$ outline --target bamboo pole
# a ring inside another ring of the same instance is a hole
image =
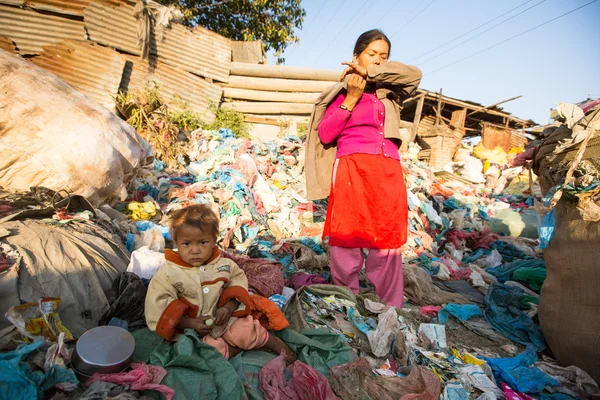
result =
[[[311,114],[313,108],[313,104],[297,103],[267,102],[225,102],[220,106],[226,109],[233,109],[243,113],[258,114],[272,114],[279,115],[283,114],[300,115],[307,115]]]
[[[294,80],[289,79],[267,78],[245,77],[241,76],[231,75],[227,84],[221,85],[226,88],[232,88],[258,90],[281,92],[287,92],[320,93],[332,85],[334,83],[328,81]]]
[[[300,80],[311,80],[337,82],[341,74],[339,71],[316,69],[286,66],[272,65],[266,65],[232,62],[231,65],[231,75],[251,77],[274,78]]]
[[[224,88],[223,97],[228,98],[241,100],[260,101],[280,102],[299,103],[314,103],[320,93],[304,93],[282,92],[263,91],[257,90],[234,88]]]

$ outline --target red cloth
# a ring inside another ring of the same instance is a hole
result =
[[[480,232],[468,232],[456,229],[452,229],[446,233],[446,239],[454,245],[456,249],[462,249],[461,245],[460,240],[465,240],[468,247],[474,250],[480,248],[484,248],[489,249],[490,244],[498,239],[497,235],[494,234],[488,230],[484,230]]]
[[[380,155],[362,154],[357,153],[338,158],[335,164],[323,237],[329,236],[329,245],[334,246],[356,248],[396,249],[401,247],[407,240],[408,213],[406,188],[401,163],[397,160]]]

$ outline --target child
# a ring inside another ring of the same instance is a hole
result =
[[[167,249],[165,253],[167,264],[157,272],[150,282],[145,302],[145,314],[148,327],[162,337],[170,341],[179,333],[188,328],[195,330],[203,342],[217,348],[228,360],[243,350],[266,348],[278,354],[285,350],[286,361],[290,363],[295,360],[295,353],[280,339],[272,335],[256,320],[250,316],[251,304],[246,276],[236,263],[229,259],[220,257],[220,251],[216,245],[218,233],[218,219],[207,204],[198,204],[173,212],[170,222],[172,237],[178,252]]]

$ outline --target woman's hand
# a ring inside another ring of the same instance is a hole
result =
[[[343,81],[346,76],[351,74],[355,74],[360,76],[365,79],[367,78],[367,72],[366,68],[362,66],[357,63],[351,62],[344,62],[341,64],[349,66],[343,71],[339,81]]]
[[[343,103],[346,106],[351,110],[353,109],[360,99],[363,93],[367,81],[360,76],[355,74],[351,74],[349,79],[347,83],[347,94],[346,98]]]

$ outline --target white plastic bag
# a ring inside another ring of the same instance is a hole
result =
[[[370,344],[372,353],[377,357],[385,357],[391,351],[391,342],[396,336],[400,329],[400,325],[398,320],[398,316],[394,308],[390,308],[384,313],[379,315],[378,325],[376,330],[367,332],[367,336]]]
[[[132,253],[130,263],[127,269],[127,272],[132,272],[144,279],[151,279],[159,269],[166,265],[166,261],[163,253],[154,251],[144,246]]]

